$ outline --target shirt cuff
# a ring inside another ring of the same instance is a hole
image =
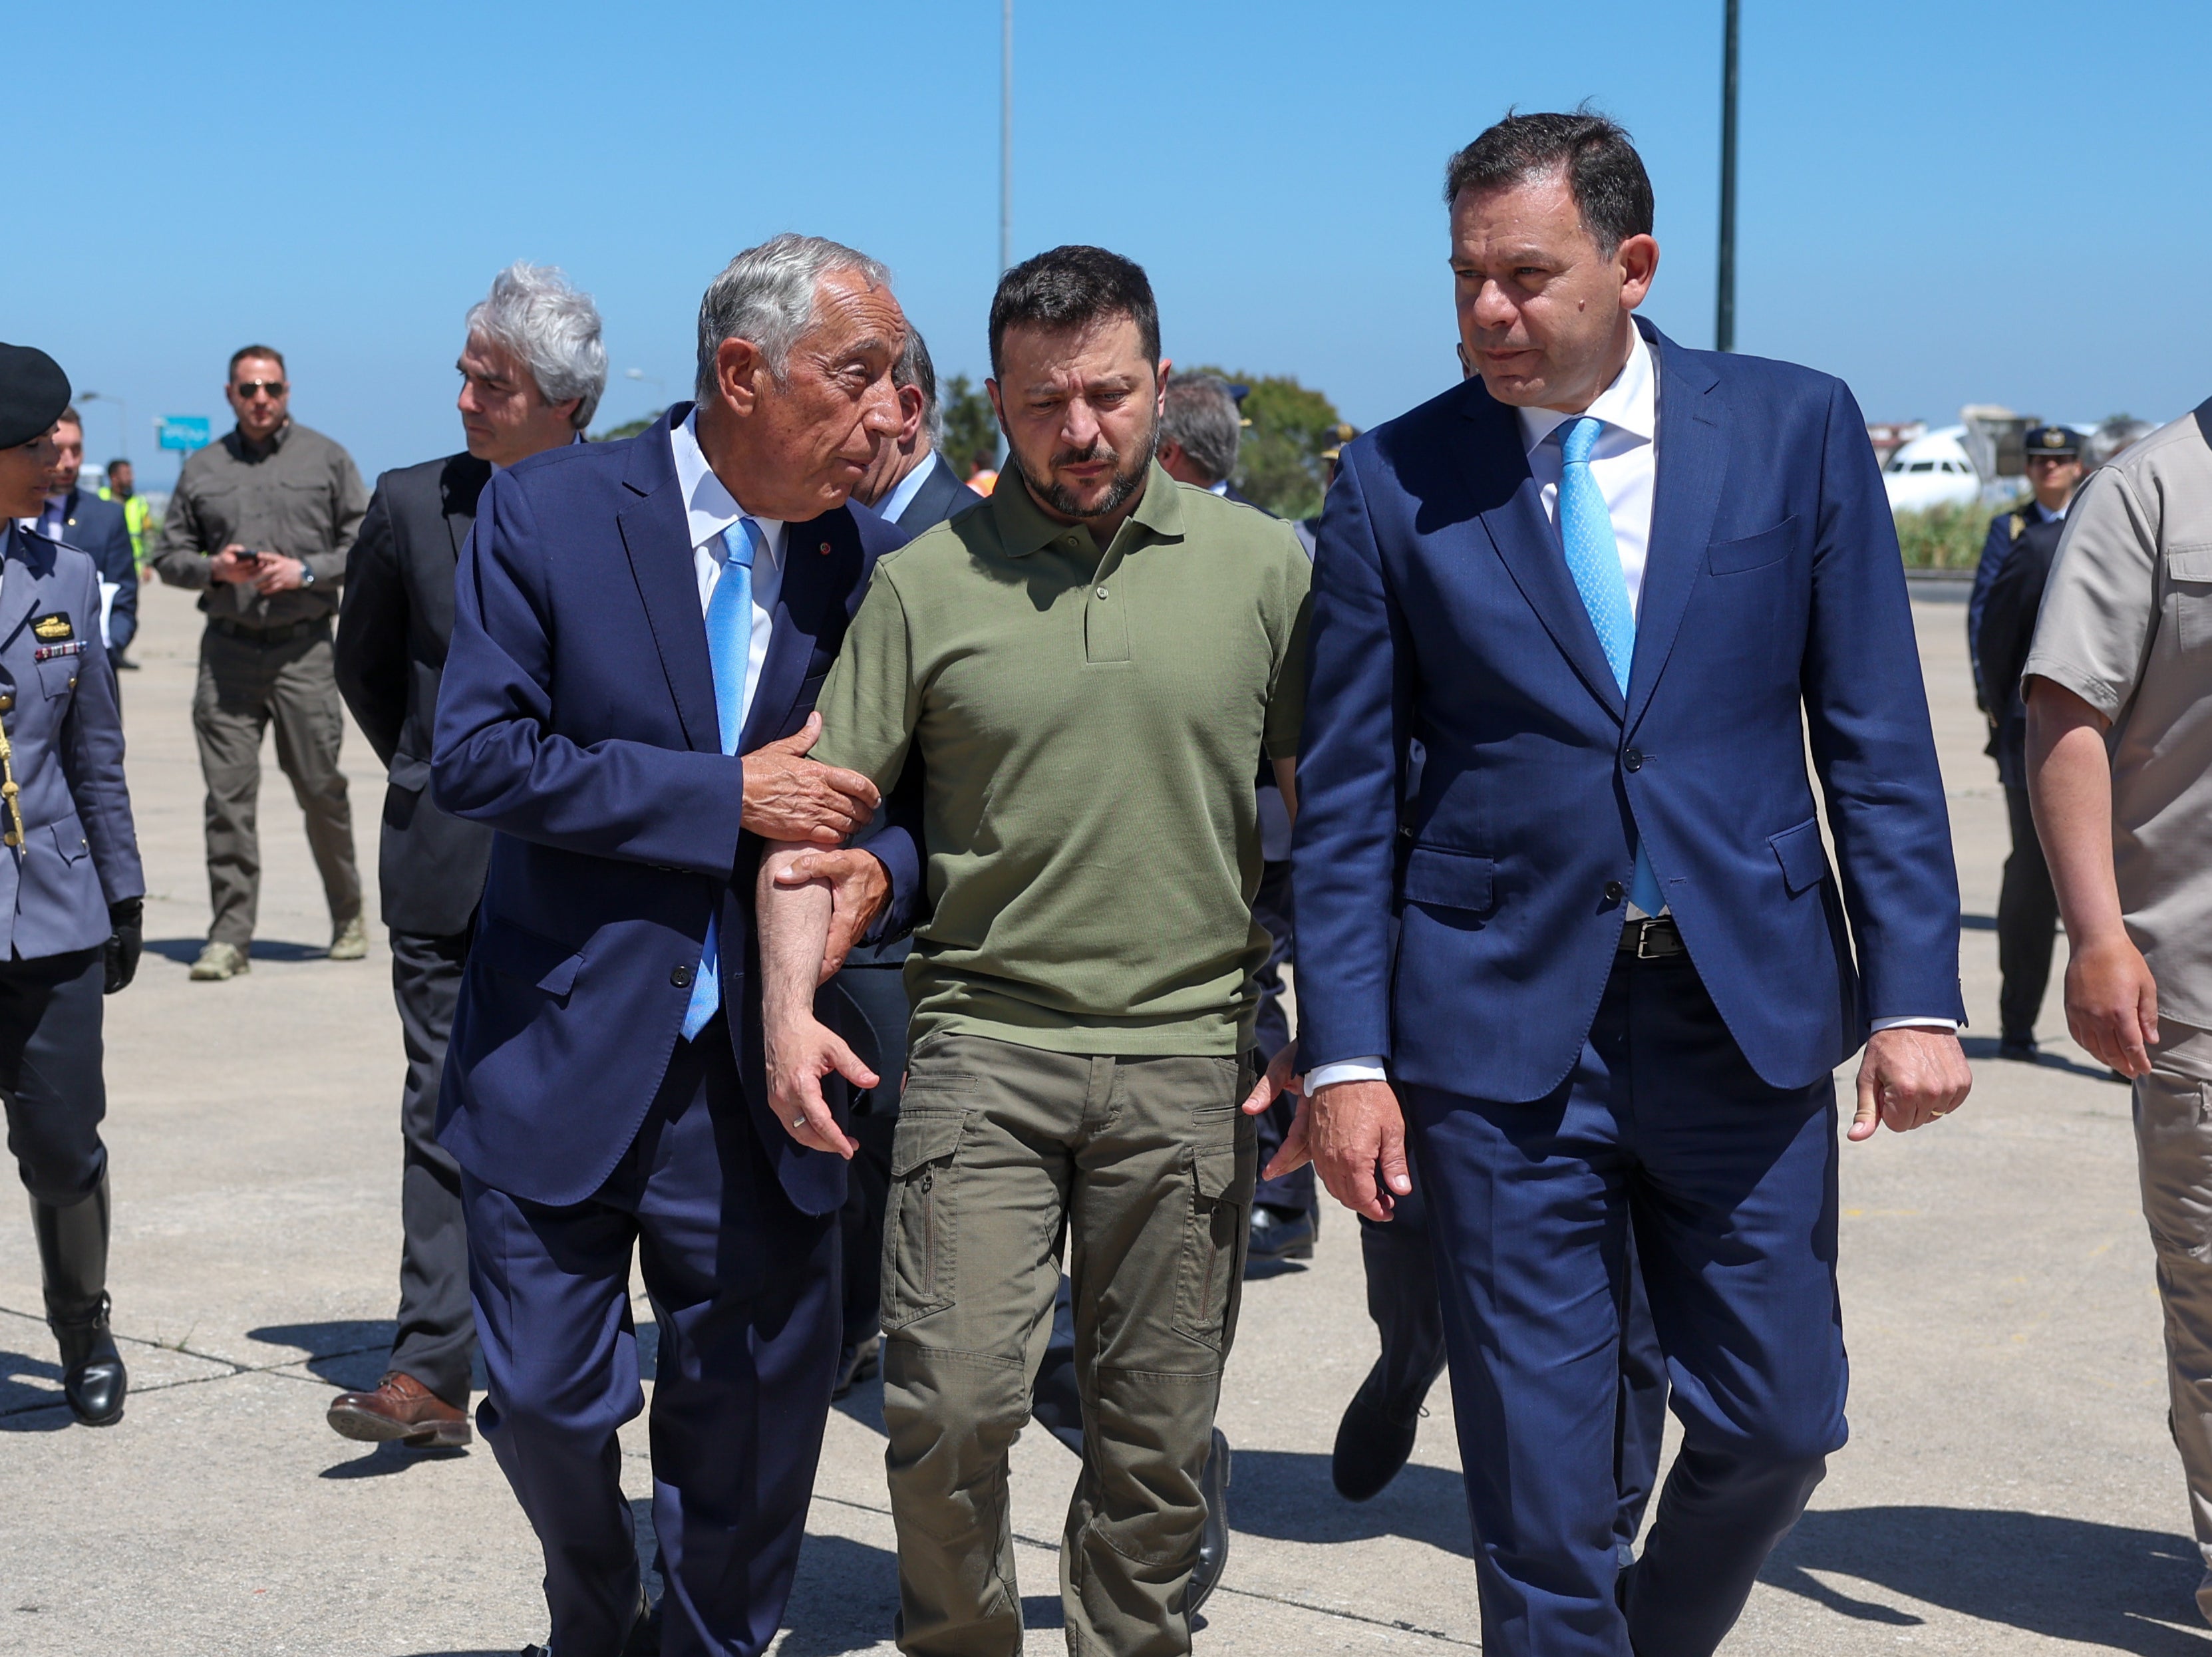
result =
[[[1893,1028],[1922,1028],[1948,1031],[1954,1033],[1960,1028],[1959,1022],[1949,1018],[1934,1017],[1899,1016],[1872,1020],[1870,1033],[1876,1033]]]
[[[1351,1081],[1388,1081],[1382,1055],[1367,1055],[1350,1059],[1331,1062],[1316,1067],[1304,1075],[1304,1089],[1309,1095],[1321,1088]]]

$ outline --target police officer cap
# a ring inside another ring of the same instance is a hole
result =
[[[2024,449],[2027,455],[2047,454],[2073,456],[2080,452],[2080,437],[2069,428],[2056,425],[2042,425],[2029,428],[2024,434]]]
[[[16,447],[47,433],[70,404],[70,384],[64,372],[50,356],[35,348],[0,343],[0,449]]]

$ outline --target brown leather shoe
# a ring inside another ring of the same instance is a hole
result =
[[[467,1411],[443,1402],[411,1375],[396,1370],[386,1375],[374,1391],[343,1393],[333,1400],[326,1413],[330,1426],[342,1436],[353,1441],[374,1442],[393,1441],[417,1448],[459,1447],[471,1442],[472,1432]]]

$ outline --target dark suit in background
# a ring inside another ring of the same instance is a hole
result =
[[[459,1167],[434,1136],[441,1076],[492,839],[491,830],[441,812],[427,792],[437,701],[453,622],[455,566],[474,522],[477,498],[492,475],[490,464],[462,452],[380,476],[349,561],[336,641],[336,674],[345,701],[388,772],[380,857],[380,899],[392,955],[393,986],[408,1064],[402,1098],[403,1169],[401,1290],[391,1369],[413,1377],[447,1405],[465,1408],[474,1343]]]
[[[910,1011],[902,978],[911,938],[903,935],[887,944],[855,947],[830,986],[834,1026],[880,1079],[877,1087],[854,1096],[852,1134],[859,1148],[849,1168],[850,1186],[841,1218],[844,1266],[841,1391],[855,1378],[853,1367],[862,1346],[880,1332],[880,1257]],[[930,469],[894,522],[908,538],[983,500],[957,479],[941,456],[933,452],[922,464]],[[897,792],[903,795],[919,787],[919,763],[912,763]],[[858,1379],[874,1372],[869,1362],[860,1357]]]
[[[120,502],[106,501],[73,487],[64,497],[56,540],[86,553],[93,561],[100,581],[117,587],[108,614],[106,641],[111,658],[123,651],[135,635],[137,625],[137,576],[125,508]]]

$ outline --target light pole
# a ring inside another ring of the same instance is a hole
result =
[[[78,394],[80,401],[88,402],[98,401],[113,404],[118,408],[121,423],[121,450],[119,458],[129,460],[127,402],[122,398],[105,395],[94,391],[86,391]]]
[[[1739,0],[1725,0],[1718,266],[1717,288],[1716,349],[1724,353],[1734,349],[1738,72]]]
[[[1000,132],[1001,155],[1000,188],[999,261],[1002,273],[1011,268],[1011,203],[1012,183],[1012,137],[1013,29],[1014,0],[1002,0],[1002,84]]]

